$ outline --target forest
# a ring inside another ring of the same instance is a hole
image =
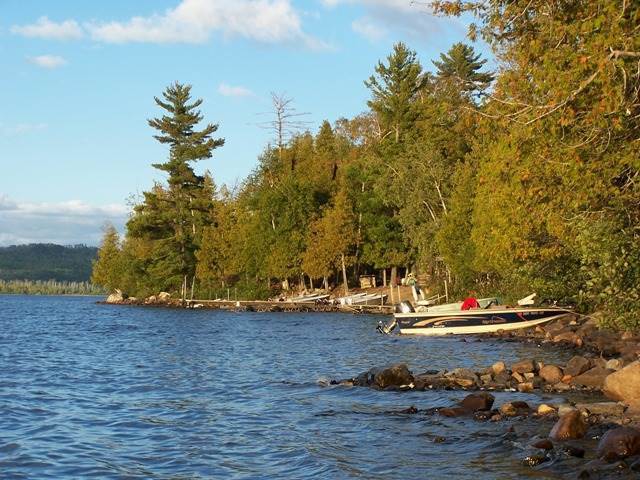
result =
[[[640,3],[608,0],[596,1],[491,0],[430,2],[436,15],[475,17],[469,29],[469,44],[458,43],[425,66],[409,46],[401,42],[362,79],[371,96],[360,116],[324,121],[317,131],[305,131],[291,99],[274,95],[273,143],[266,146],[253,172],[237,188],[217,187],[212,173],[197,174],[193,166],[214,156],[225,140],[216,136],[218,125],[204,121],[189,85],[173,83],[155,100],[162,115],[149,121],[157,140],[168,147],[168,158],[154,165],[168,180],[156,183],[134,207],[122,239],[114,228],[107,228],[92,275],[92,283],[140,297],[165,290],[187,298],[216,298],[231,286],[244,298],[268,298],[283,289],[328,288],[347,282],[355,285],[359,275],[371,272],[395,282],[408,271],[419,273],[433,293],[441,291],[446,280],[451,295],[464,295],[470,291],[513,299],[536,291],[542,300],[574,305],[581,311],[601,311],[604,324],[619,328],[640,327]],[[490,46],[497,66],[491,71],[472,44],[480,38]]]
[[[0,247],[0,279],[8,281],[13,280],[47,281],[52,280],[60,282],[87,282],[91,275],[92,263],[97,253],[97,248],[84,245],[77,245],[67,246],[51,244],[28,244],[26,245],[19,245]]]

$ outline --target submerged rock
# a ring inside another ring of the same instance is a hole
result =
[[[494,396],[486,392],[480,392],[478,393],[474,393],[467,396],[462,400],[460,402],[460,406],[464,408],[473,412],[480,411],[486,411],[491,410],[494,402],[495,398]]]
[[[381,389],[393,387],[397,388],[409,385],[413,383],[413,377],[406,364],[397,364],[386,368],[380,369],[374,372],[373,381],[373,385]]]
[[[512,401],[504,404],[500,406],[499,411],[501,415],[511,417],[528,415],[530,412],[530,407],[526,402],[522,401]]]
[[[578,439],[584,437],[587,430],[587,426],[580,411],[574,410],[561,416],[553,427],[549,435],[550,439],[559,440]]]
[[[640,454],[640,430],[630,427],[619,427],[609,431],[603,436],[598,445],[597,452],[598,456],[609,462],[629,457],[635,455]]]

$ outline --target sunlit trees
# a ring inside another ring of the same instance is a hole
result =
[[[92,283],[100,286],[109,291],[122,287],[121,283],[124,267],[119,235],[114,226],[109,224],[104,228],[104,235],[98,253],[97,257],[93,264],[91,279]]]

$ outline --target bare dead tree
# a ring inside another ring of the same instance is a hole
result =
[[[263,115],[273,115],[272,119],[267,121],[258,123],[258,126],[273,132],[275,144],[277,145],[280,160],[282,160],[282,154],[285,144],[297,133],[312,123],[303,119],[311,113],[308,112],[298,112],[293,105],[293,98],[287,96],[283,93],[279,93],[271,92],[272,104],[273,110],[270,112],[264,112]]]

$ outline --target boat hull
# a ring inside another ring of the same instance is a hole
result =
[[[559,318],[571,313],[567,310],[554,308],[555,309],[536,309],[474,310],[455,312],[417,312],[396,314],[395,318],[401,334],[422,335],[434,336],[452,334],[468,334],[491,333],[502,330],[506,331],[533,327]]]

